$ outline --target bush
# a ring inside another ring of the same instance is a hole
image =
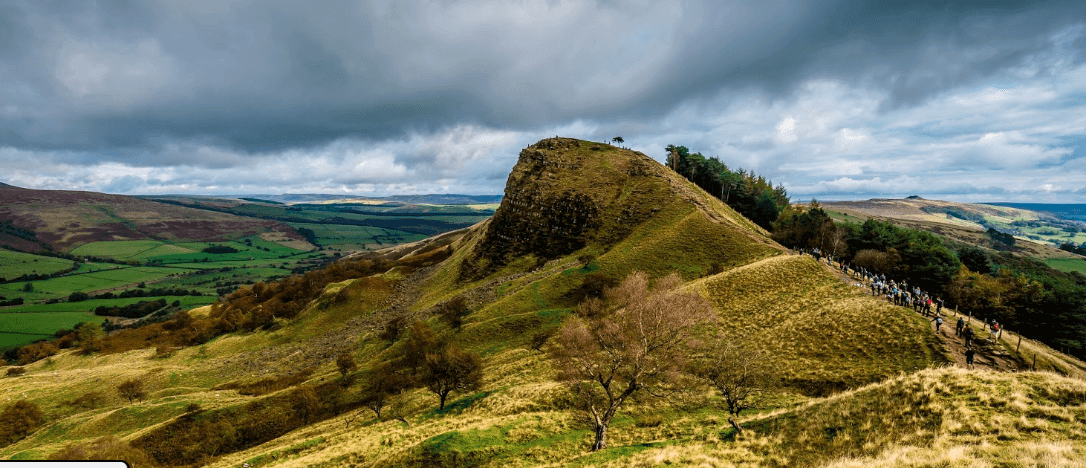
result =
[[[220,245],[213,245],[202,249],[202,252],[206,253],[217,254],[223,254],[236,253],[239,251],[232,247]]]
[[[407,324],[405,316],[398,316],[392,318],[386,323],[384,328],[379,336],[380,339],[391,342],[395,342],[399,337],[401,333]]]
[[[663,417],[657,414],[650,414],[648,415],[643,415],[636,417],[634,422],[637,427],[646,428],[652,428],[660,426],[663,422]]]
[[[57,347],[52,343],[43,341],[24,346],[18,350],[16,354],[20,363],[24,365],[32,363],[53,355],[59,351]]]
[[[44,419],[44,415],[38,405],[26,400],[20,400],[4,409],[0,416],[0,446],[6,446],[23,438],[32,433],[40,427]]]
[[[6,370],[6,375],[10,377],[19,376],[23,375],[28,371],[23,367],[11,367]]]
[[[460,328],[463,323],[463,318],[470,313],[470,309],[468,308],[466,299],[462,296],[457,296],[452,299],[438,306],[437,315],[450,325],[453,328]]]
[[[342,353],[337,358],[336,363],[337,367],[343,378],[346,378],[347,374],[357,369],[357,365],[353,357],[348,353]]]
[[[137,399],[141,401],[146,395],[146,391],[144,390],[142,381],[135,379],[130,379],[117,386],[117,390],[121,397],[128,399],[130,403]]]

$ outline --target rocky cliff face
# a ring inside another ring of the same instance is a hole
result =
[[[491,220],[483,238],[467,261],[461,267],[461,278],[467,280],[483,277],[518,257],[531,254],[540,259],[550,259],[569,254],[594,243],[604,248],[621,240],[636,226],[658,211],[660,203],[645,196],[667,191],[668,186],[662,174],[664,168],[643,154],[606,145],[566,138],[548,138],[524,149],[508,180],[503,201]]]

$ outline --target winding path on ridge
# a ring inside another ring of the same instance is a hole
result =
[[[974,369],[987,369],[1004,372],[1013,372],[1021,369],[1018,361],[1011,356],[1000,351],[1001,345],[997,342],[984,342],[990,336],[988,332],[978,320],[974,319],[970,322],[967,317],[967,323],[972,323],[976,336],[981,343],[973,348],[976,352],[974,359]],[[944,346],[947,353],[947,357],[955,362],[959,367],[967,368],[965,353],[966,349],[963,336],[955,336],[955,324],[958,318],[965,316],[952,309],[943,309],[944,322],[937,333],[933,316],[924,318],[928,320],[930,329]],[[864,291],[869,291],[868,284],[843,272],[837,267],[828,264],[824,261],[819,261],[820,265],[829,271],[842,281],[854,287],[858,284],[862,284]],[[918,313],[907,307],[901,307],[913,313]],[[885,300],[879,298],[875,300]]]

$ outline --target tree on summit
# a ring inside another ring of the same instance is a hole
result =
[[[625,142],[624,141],[623,137],[619,136],[614,136],[616,137],[612,138],[612,142],[620,144]]]

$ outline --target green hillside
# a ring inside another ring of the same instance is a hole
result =
[[[1084,453],[1082,418],[1086,416],[1086,385],[1081,380],[1034,372],[1008,374],[941,368],[951,361],[924,320],[908,309],[891,306],[842,281],[826,265],[788,254],[758,227],[647,156],[600,143],[554,137],[523,149],[495,216],[471,228],[384,250],[357,254],[316,272],[246,287],[214,304],[161,323],[99,337],[90,351],[83,343],[22,367],[26,374],[0,377],[0,403],[28,399],[45,413],[40,427],[0,449],[0,458],[42,459],[63,449],[69,454],[109,443],[127,455],[148,457],[160,466],[273,467],[334,466],[653,466],[664,464],[712,466],[1025,466],[1042,455],[1050,466],[1067,466]],[[659,278],[678,271],[684,288],[707,299],[723,335],[757,344],[780,373],[782,386],[757,399],[755,409],[742,414],[743,435],[730,428],[718,396],[694,382],[662,399],[643,393],[625,403],[612,425],[607,449],[589,452],[594,435],[568,386],[555,381],[557,369],[549,354],[531,348],[536,333],[556,330],[584,300],[635,271]],[[452,392],[443,410],[435,393],[420,385],[392,395],[380,420],[364,405],[366,388],[391,378],[380,370],[399,365],[400,377],[414,374],[407,364],[414,342],[426,338],[425,326],[440,340],[480,357],[484,371],[477,387]],[[115,389],[130,378],[140,381],[147,395],[128,401]],[[467,310],[459,327],[440,317],[460,297]],[[1054,362],[1059,353],[1028,342]],[[337,369],[347,354],[359,367]]]

